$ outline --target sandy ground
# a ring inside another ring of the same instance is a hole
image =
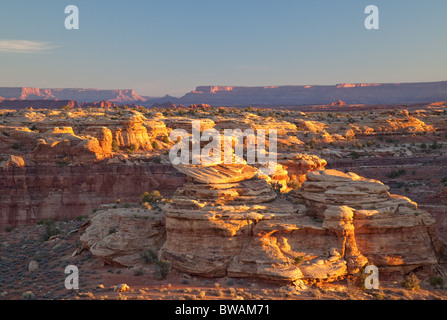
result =
[[[130,268],[105,265],[88,251],[84,251],[76,255],[72,255],[80,245],[78,230],[84,221],[74,221],[56,222],[61,233],[52,240],[42,241],[41,236],[45,227],[41,225],[22,226],[7,232],[3,230],[0,233],[0,299],[9,300],[35,299],[42,300],[212,300],[368,300],[447,300],[447,284],[435,288],[429,283],[429,279],[423,279],[419,289],[413,290],[401,287],[401,279],[381,281],[379,290],[365,290],[353,281],[341,280],[337,282],[308,284],[301,286],[265,282],[258,279],[208,278],[194,277],[171,270],[165,279],[157,279],[155,267],[149,264],[141,268]],[[79,271],[79,290],[66,290],[65,279],[70,274],[64,274],[67,265],[75,265]],[[30,272],[28,268],[31,260],[38,261],[38,269]],[[120,292],[116,288],[125,283],[130,289]]]

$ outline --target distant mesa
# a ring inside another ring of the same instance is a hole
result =
[[[373,83],[345,83],[333,85],[277,86],[259,86],[255,87],[241,86],[200,86],[179,98],[167,95],[163,97],[151,97],[138,95],[131,89],[106,90],[94,89],[43,89],[24,87],[0,87],[0,108],[10,107],[9,102],[15,100],[46,100],[50,101],[59,100],[75,101],[79,103],[91,103],[101,101],[106,101],[118,104],[134,104],[147,106],[182,105],[195,105],[206,104],[212,106],[289,106],[312,105],[329,105],[339,101],[349,105],[356,104],[368,105],[426,103],[447,100],[447,80],[438,82],[404,83],[389,83],[385,84]]]
[[[373,83],[344,83],[342,84],[338,84],[337,83],[336,88],[353,88],[366,87],[381,86],[381,84]]]
[[[0,87],[0,97],[6,99],[29,100],[75,100],[79,102],[95,102],[104,100],[112,102],[117,102],[121,103],[126,102],[146,101],[146,99],[138,95],[132,90],[128,89],[110,90],[88,89],[73,89],[69,88],[65,89],[44,89],[25,87]]]
[[[341,100],[340,100],[334,102],[330,105],[335,106],[343,106],[347,104],[343,101]]]
[[[439,82],[413,83],[392,83],[388,84],[370,83],[345,83],[333,85],[277,86],[248,87],[244,86],[200,86],[178,99],[176,103],[189,104],[205,103],[214,106],[282,106],[313,105],[317,104],[330,105],[335,101],[342,101],[346,104],[394,104],[423,103],[435,101],[443,101],[447,99],[447,81]]]

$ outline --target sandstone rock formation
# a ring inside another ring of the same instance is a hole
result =
[[[384,271],[409,271],[421,266],[435,265],[445,254],[445,244],[439,239],[435,229],[435,221],[431,215],[424,211],[417,208],[417,204],[406,197],[388,194],[389,187],[379,181],[360,177],[353,173],[344,173],[334,170],[326,170],[307,173],[307,180],[293,194],[297,201],[304,202],[309,209],[308,213],[318,219],[324,219],[323,226],[326,221],[328,211],[341,210],[340,208],[348,209],[351,213],[356,245],[358,249],[370,262]]]
[[[167,196],[172,195],[177,188],[185,183],[185,177],[170,165],[140,161],[127,163],[123,159],[115,158],[116,162],[107,164],[103,163],[85,165],[81,164],[71,165],[26,165],[22,167],[0,165],[1,182],[0,187],[0,230],[4,231],[5,225],[17,226],[29,224],[33,224],[42,219],[53,218],[57,220],[68,219],[74,219],[81,215],[88,215],[101,204],[113,203],[119,198],[123,204],[139,202],[142,193],[157,190]]]
[[[137,111],[133,110],[117,116],[105,114],[105,111],[97,114],[80,110],[70,112],[58,110],[32,111],[28,110],[22,110],[10,113],[7,125],[0,124],[0,153],[22,152],[21,156],[26,163],[32,164],[41,162],[50,163],[60,163],[61,159],[66,158],[64,161],[71,163],[85,163],[107,159],[112,156],[113,146],[124,151],[128,149],[148,151],[152,150],[154,141],[158,140],[162,144],[161,140],[170,132],[164,123],[156,118],[152,119],[147,118]]]
[[[103,206],[92,216],[90,224],[80,238],[83,248],[88,249],[97,257],[109,264],[117,264],[127,266],[138,264],[141,260],[140,252],[146,249],[151,249],[156,252],[160,249],[165,240],[165,228],[164,215],[152,210],[147,210],[140,208],[114,208],[111,206]]]
[[[366,179],[351,173],[346,174],[333,170],[311,171],[306,174],[307,180],[293,193],[294,203],[276,194],[265,180],[255,178],[229,183],[207,180],[189,182],[177,191],[172,200],[164,209],[166,213],[166,241],[162,248],[161,255],[171,261],[173,267],[183,272],[206,276],[227,276],[240,277],[251,276],[284,281],[293,281],[301,279],[332,279],[354,273],[368,263],[376,265],[381,272],[407,272],[417,268],[434,266],[445,256],[445,244],[438,238],[434,228],[434,221],[430,215],[418,209],[416,204],[405,197],[393,196],[387,192],[388,187],[377,181]],[[202,168],[185,172],[193,178]]]

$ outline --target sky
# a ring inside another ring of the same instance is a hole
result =
[[[22,86],[44,88],[134,89],[137,94],[156,97],[166,95],[181,96],[201,85],[256,86],[297,85],[328,85],[340,83],[391,83],[440,81],[447,80],[447,0],[336,0],[187,0],[108,0],[0,0],[0,86]],[[366,30],[364,23],[366,18],[365,7],[372,4],[379,8],[379,29]],[[64,12],[67,5],[76,5],[79,10],[79,30],[67,30],[64,23],[68,14]]]

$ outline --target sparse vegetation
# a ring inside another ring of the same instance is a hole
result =
[[[156,203],[162,200],[163,199],[159,191],[156,190],[150,193],[148,192],[144,192],[141,196],[141,204],[147,203],[152,204]]]
[[[360,158],[360,154],[358,152],[354,151],[353,150],[350,154],[350,156],[352,159],[356,159]]]
[[[394,170],[388,173],[387,176],[389,178],[396,178],[398,177],[406,174],[406,170],[404,169],[400,169],[398,170]]]
[[[170,139],[169,139],[168,135],[164,135],[162,138],[162,142],[166,143],[166,144],[170,143]]]
[[[112,142],[111,147],[113,152],[119,152],[119,147],[118,143],[116,139],[113,139]]]
[[[41,238],[42,242],[48,241],[51,237],[60,234],[60,230],[59,229],[56,225],[56,220],[55,222],[54,218],[50,218],[46,220],[41,220],[36,224],[45,226],[44,232],[41,234]]]
[[[401,285],[403,287],[412,290],[416,290],[420,289],[420,285],[421,281],[415,274],[411,274],[411,275],[402,280]]]
[[[144,274],[144,270],[141,268],[135,268],[134,271],[134,276],[139,276]]]
[[[440,289],[444,287],[444,279],[440,276],[431,276],[429,279],[430,285],[435,288],[440,288]]]
[[[140,254],[142,261],[147,264],[152,264],[158,262],[158,256],[156,252],[152,249],[144,249]]]
[[[302,264],[304,260],[304,256],[297,256],[299,257],[295,257],[294,260],[293,264],[299,266],[297,265],[301,265]]]
[[[160,260],[156,262],[156,277],[159,279],[165,279],[168,274],[170,270],[170,262],[169,262],[165,260]]]
[[[159,150],[160,148],[160,147],[157,141],[155,139],[152,143],[152,148],[156,150]]]

